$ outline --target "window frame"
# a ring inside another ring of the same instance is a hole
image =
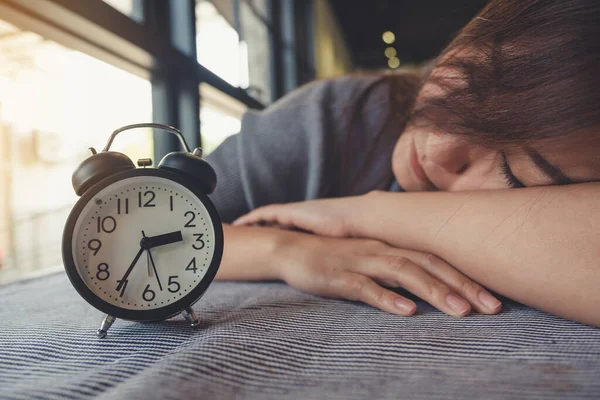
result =
[[[135,20],[123,14],[101,0],[6,0],[0,3],[0,13],[6,21],[20,28],[37,33],[44,37],[113,65],[150,81],[152,86],[153,121],[180,127],[192,147],[201,146],[201,137],[199,116],[200,100],[199,83],[206,83],[252,109],[262,109],[265,105],[248,93],[245,89],[233,86],[197,62],[195,42],[195,0],[134,0]],[[314,65],[310,30],[299,30],[298,26],[312,26],[312,0],[304,0],[301,11],[291,0],[267,0],[268,21],[263,21],[269,33],[269,53],[271,57],[271,101],[275,100],[301,84],[314,78]],[[171,138],[158,132],[154,136],[155,159],[178,148],[178,143]],[[252,0],[232,0],[236,29],[241,34],[239,15],[240,1],[252,2]],[[144,17],[142,22],[137,22],[140,14]]]
[[[20,29],[32,32],[66,47],[83,53],[147,80],[152,84],[152,121],[179,127],[191,148],[201,146],[200,117],[200,86],[206,84],[215,89],[215,93],[225,98],[231,98],[238,102],[239,108],[262,109],[265,105],[251,95],[251,91],[233,86],[199,63],[196,56],[196,29],[195,0],[133,0],[132,19],[101,0],[2,0],[0,4],[0,14],[2,19]],[[267,15],[260,18],[268,33],[268,50],[270,66],[269,101],[274,101],[301,84],[314,78],[315,67],[312,58],[312,38],[309,32],[313,24],[312,0],[303,0],[300,8],[290,0],[264,0]],[[165,154],[179,149],[179,144],[175,138],[156,131],[153,140],[155,165]],[[251,5],[253,0],[231,0],[234,29],[238,31],[239,39],[243,40],[243,23],[240,19],[240,2],[244,1]]]

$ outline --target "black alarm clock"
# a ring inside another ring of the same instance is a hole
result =
[[[207,195],[214,191],[216,184],[216,173],[202,157],[202,150],[198,148],[191,152],[180,132],[173,127],[151,123],[144,123],[125,126],[113,132],[102,152],[98,153],[90,147],[92,155],[78,166],[71,179],[76,193],[80,196],[65,224],[62,245],[62,255],[67,276],[78,293],[91,305],[106,314],[96,335],[103,338],[116,318],[137,321],[153,321],[164,320],[181,312],[192,327],[198,326],[198,320],[191,307],[205,292],[216,275],[223,253],[223,232],[219,215]],[[156,169],[148,167],[153,163],[150,159],[137,160],[138,167],[124,154],[108,150],[119,132],[142,127],[156,128],[177,135],[185,151],[170,153],[163,158]]]

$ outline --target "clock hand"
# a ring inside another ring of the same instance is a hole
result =
[[[151,248],[165,245],[178,242],[183,241],[183,239],[181,231],[176,231],[174,232],[168,233],[154,236],[145,238],[147,244],[146,245],[148,249]]]
[[[149,254],[147,253],[146,261],[147,265],[148,277],[151,277],[152,275],[152,271],[151,267]],[[144,231],[142,231],[143,238],[146,238]]]
[[[149,255],[153,270],[154,270],[154,274],[156,277],[158,284],[159,288],[161,291],[163,290],[159,277],[150,249],[149,248],[147,249],[148,255]]]
[[[150,249],[150,247],[147,248],[147,253],[149,257],[152,267],[153,270],[157,280],[159,288],[161,291],[163,290],[159,277]],[[142,234],[145,239],[146,237],[144,231],[142,231]]]
[[[152,277],[152,271],[150,262],[150,258],[148,252],[147,253],[147,261],[146,259],[147,265],[148,277]]]
[[[121,279],[118,284],[116,290],[120,291],[122,287],[127,281],[127,279],[131,272],[133,268],[136,264],[141,256],[143,252],[146,248],[143,243],[141,243],[140,248],[134,259],[122,278]]]

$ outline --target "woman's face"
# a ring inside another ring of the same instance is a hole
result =
[[[600,153],[598,149],[598,140],[589,135],[586,141],[565,139],[564,142],[541,146],[524,146],[508,152],[493,151],[450,134],[428,132],[420,129],[408,127],[400,137],[393,152],[392,167],[395,177],[402,188],[407,191],[458,191],[502,189],[525,186],[540,186],[584,182],[600,180]],[[509,168],[503,168],[503,164],[506,159]],[[507,172],[517,180],[506,177]]]
[[[393,172],[400,186],[407,191],[461,191],[512,188],[526,186],[539,186],[585,182],[600,180],[600,131],[585,133],[549,143],[524,146],[508,151],[494,151],[480,145],[476,145],[461,137],[443,132],[432,132],[409,124],[398,140],[393,152],[392,163]],[[440,86],[433,83],[431,77],[440,78],[454,85],[460,85],[464,82],[454,70],[439,66],[434,68],[428,80],[417,97],[417,104],[425,98],[445,95]]]

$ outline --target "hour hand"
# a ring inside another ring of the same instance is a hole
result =
[[[173,232],[144,238],[145,244],[145,248],[149,249],[150,248],[156,247],[178,242],[183,241],[183,239],[181,231],[177,231]]]

